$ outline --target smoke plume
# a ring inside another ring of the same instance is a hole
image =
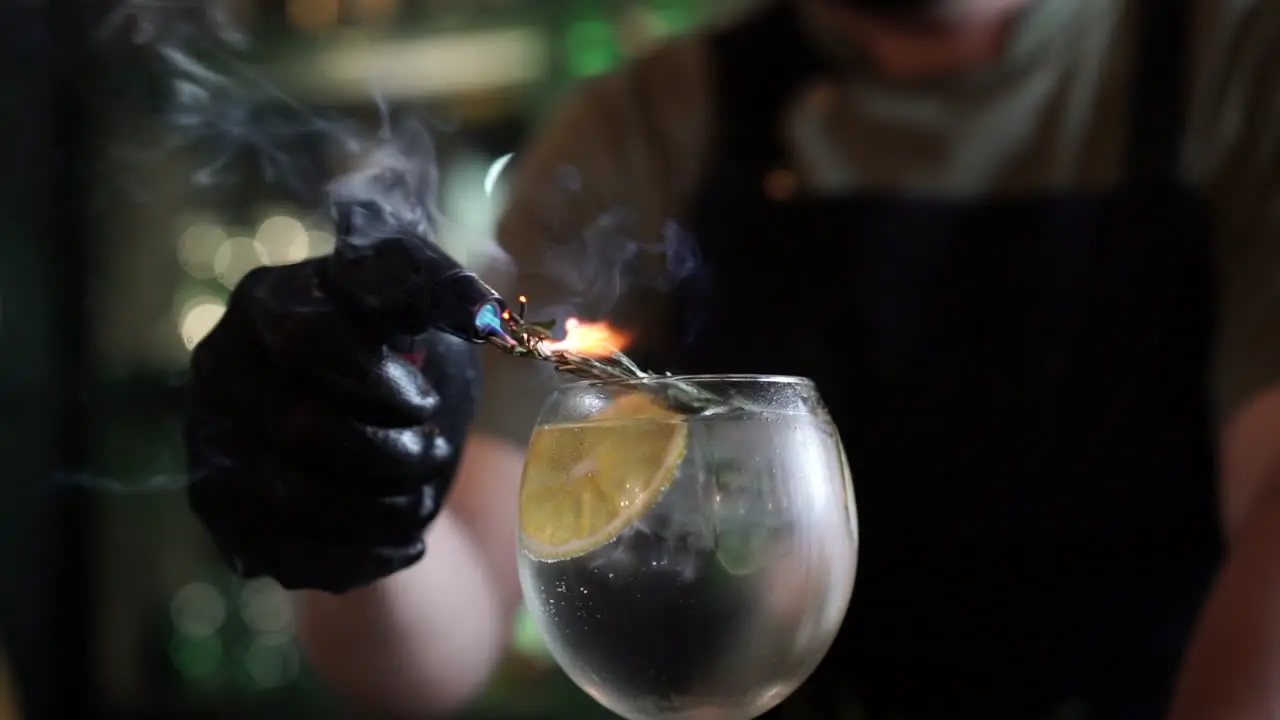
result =
[[[122,90],[138,92],[164,132],[123,154],[127,160],[178,154],[196,164],[189,181],[194,189],[218,189],[244,182],[268,183],[306,209],[331,216],[334,204],[364,203],[378,207],[380,228],[393,230],[397,227],[434,240],[444,220],[435,205],[439,186],[436,150],[430,126],[379,101],[373,89],[376,78],[370,78],[370,96],[380,110],[377,127],[367,127],[341,114],[310,107],[285,93],[255,64],[253,39],[236,23],[229,5],[221,0],[125,0],[101,27],[99,51],[124,59],[129,69],[113,73]],[[663,292],[698,274],[699,256],[691,237],[674,223],[669,223],[658,241],[641,241],[634,216],[622,202],[587,227],[580,238],[570,239],[524,270],[546,278],[565,291],[554,307],[535,303],[534,319],[575,315],[592,319],[609,317],[619,298],[640,287]],[[159,477],[140,485],[80,475],[64,477],[65,482],[114,493],[167,489],[182,485],[173,477]],[[583,179],[568,167],[556,181],[565,193],[581,192]]]
[[[650,323],[666,321],[666,317],[637,317],[637,305],[645,305],[645,298],[670,293],[683,284],[707,282],[698,246],[692,234],[675,220],[655,223],[653,217],[641,217],[624,198],[615,198],[608,209],[569,237],[507,238],[512,242],[537,248],[537,253],[520,252],[519,268],[508,269],[533,287],[549,292],[550,298],[535,297],[537,319],[552,318],[561,322],[570,315],[590,320],[602,319],[624,323],[624,330],[636,330],[625,324],[639,322]],[[571,218],[583,215],[569,209],[579,205],[598,205],[600,199],[593,196],[589,181],[576,168],[564,164],[548,181],[536,200],[545,212],[558,215],[561,225],[572,226]],[[685,330],[693,329],[696,318],[686,318]],[[636,192],[653,192],[657,189],[637,187]]]
[[[235,23],[229,4],[221,0],[126,0],[104,23],[100,36],[104,52],[130,59],[130,71],[147,80],[130,84],[143,87],[162,127],[161,137],[147,139],[148,148],[130,148],[125,157],[165,156],[177,153],[196,165],[189,179],[194,189],[225,187],[238,182],[264,183],[308,210],[324,211],[336,191],[342,200],[372,200],[388,205],[388,217],[402,219],[425,231],[433,221],[436,188],[435,149],[427,129],[417,118],[401,116],[370,92],[380,111],[379,126],[370,128],[336,112],[311,107],[282,91],[254,62],[255,47],[251,37]]]
[[[377,122],[362,124],[341,114],[310,106],[282,91],[256,61],[254,41],[235,21],[229,4],[220,0],[124,0],[101,24],[93,50],[104,68],[106,93],[147,130],[143,138],[119,142],[108,151],[112,161],[121,165],[115,179],[147,176],[150,162],[176,157],[194,167],[188,179],[196,205],[240,184],[270,190],[273,200],[289,199],[307,212],[328,215],[337,203],[365,203],[377,209],[379,227],[386,232],[406,231],[433,239],[440,220],[435,201],[438,185],[435,147],[426,125],[416,117],[397,111],[370,92],[371,103],[378,107]],[[64,473],[54,479],[54,488],[79,487],[113,495],[145,494],[182,488],[187,482],[182,474],[153,474],[146,477],[117,477],[94,472]],[[124,187],[131,201],[147,203],[147,191],[142,187]],[[181,462],[171,457],[155,468]]]

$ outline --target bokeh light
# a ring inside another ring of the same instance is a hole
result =
[[[251,679],[261,687],[270,688],[283,686],[296,679],[301,668],[301,661],[296,645],[291,636],[279,633],[261,634],[252,640],[245,653],[244,666]]]
[[[222,626],[226,618],[226,604],[220,592],[213,586],[207,583],[195,582],[180,589],[172,598],[170,604],[170,612],[174,628],[185,636],[202,637],[215,634]]]
[[[246,625],[253,630],[260,633],[288,633],[293,631],[293,606],[290,598],[277,582],[267,579],[256,579],[246,583],[240,593],[240,614]]]
[[[247,274],[254,269],[266,264],[267,260],[265,251],[257,241],[248,238],[239,237],[229,239],[220,246],[215,254],[213,263],[216,277],[225,287],[232,288]]]
[[[221,669],[225,653],[222,639],[216,634],[203,637],[194,637],[178,633],[170,641],[169,654],[174,666],[182,675],[192,678],[206,677],[215,674]]]
[[[179,322],[179,332],[187,349],[193,349],[218,323],[225,312],[225,304],[219,300],[210,298],[193,302],[181,315]]]
[[[499,181],[503,172],[514,157],[514,153],[508,153],[496,159],[489,167],[485,175],[483,184],[484,190],[486,196],[492,198],[498,186]]]
[[[516,652],[528,659],[540,662],[549,662],[551,658],[550,651],[546,645],[544,637],[538,628],[535,619],[525,606],[521,605],[516,615],[513,632],[513,647]]]
[[[215,277],[214,257],[228,239],[225,231],[215,225],[205,222],[199,222],[190,226],[180,237],[177,248],[179,262],[188,274],[197,279],[211,279]]]
[[[268,218],[261,223],[257,231],[255,239],[258,245],[262,250],[267,264],[278,265],[297,263],[307,258],[310,250],[310,238],[306,228],[297,219],[283,215],[277,215]]]

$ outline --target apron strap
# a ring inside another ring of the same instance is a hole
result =
[[[1189,0],[1139,0],[1136,54],[1132,62],[1132,95],[1135,99],[1129,130],[1127,167],[1130,181],[1140,187],[1165,186],[1179,184],[1179,162],[1184,126],[1184,103],[1187,86],[1191,13]]]

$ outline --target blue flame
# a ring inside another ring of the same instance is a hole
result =
[[[481,307],[475,318],[475,326],[480,332],[482,336],[491,336],[495,335],[504,338],[508,337],[504,329],[501,309],[496,303],[490,302]]]

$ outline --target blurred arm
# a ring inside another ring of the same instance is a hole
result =
[[[427,555],[421,563],[370,587],[341,596],[310,593],[300,595],[302,639],[310,661],[324,679],[363,709],[415,716],[450,713],[472,700],[481,690],[509,644],[512,620],[521,600],[516,564],[518,488],[525,446],[539,411],[554,381],[547,366],[486,351],[482,403],[448,504],[427,532]],[[684,151],[679,140],[699,131],[697,107],[704,100],[697,70],[685,66],[699,59],[686,39],[633,66],[628,72],[591,82],[567,102],[540,137],[519,156],[512,200],[499,229],[499,240],[510,259],[486,273],[492,285],[510,298],[519,291],[530,295],[535,310],[568,301],[574,293],[560,273],[544,271],[551,250],[583,239],[586,229],[612,208],[623,204],[636,216],[635,232],[657,234],[670,214],[672,193],[692,183],[671,173],[689,165],[668,160]]]
[[[1248,35],[1235,45],[1239,56],[1229,84],[1238,93],[1222,99],[1224,121],[1206,141],[1226,140],[1229,147],[1214,187],[1220,220],[1222,328],[1218,347],[1217,390],[1222,419],[1220,497],[1228,554],[1188,652],[1171,716],[1171,720],[1263,720],[1280,716],[1280,143],[1280,56],[1272,39],[1280,29],[1280,15],[1273,9],[1256,11]],[[1244,125],[1235,124],[1235,112],[1246,112]]]
[[[300,631],[303,649],[318,674],[358,709],[401,715],[445,714],[466,704],[481,690],[505,649],[518,588],[507,567],[515,545],[502,542],[514,520],[503,486],[518,482],[523,454],[508,445],[477,437],[468,443],[459,472],[458,485],[448,507],[433,522],[426,535],[427,555],[420,563],[373,585],[342,595],[311,592],[299,593]],[[490,504],[481,523],[470,521],[482,504]],[[488,486],[502,493],[491,501],[482,496]]]

